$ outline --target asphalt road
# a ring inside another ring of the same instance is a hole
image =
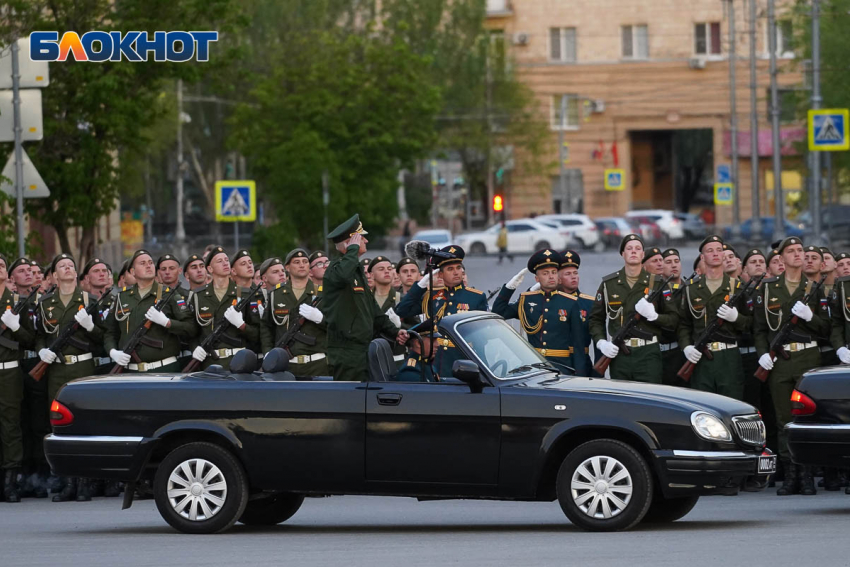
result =
[[[161,519],[152,501],[136,502],[129,511],[120,511],[120,500],[98,498],[89,503],[56,503],[26,499],[22,504],[0,504],[0,564],[5,567],[42,566],[186,566],[298,566],[345,567],[479,565],[487,567],[606,565],[695,567],[702,566],[840,566],[850,564],[846,535],[850,529],[850,495],[821,492],[815,497],[777,497],[771,490],[732,497],[705,497],[686,518],[660,528],[639,528],[625,533],[584,533],[570,525],[556,503],[521,503],[473,501],[440,501],[420,503],[410,498],[340,497],[309,499],[288,523],[268,528],[248,528],[238,524],[227,533],[211,536],[178,535]]]

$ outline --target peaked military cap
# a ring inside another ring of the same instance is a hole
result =
[[[745,265],[753,256],[761,256],[767,260],[767,259],[762,251],[754,248],[749,250],[744,257],[743,262]]]
[[[650,259],[655,256],[662,256],[662,251],[657,247],[651,247],[645,251],[643,262],[646,263]]]
[[[325,251],[318,250],[316,251],[315,251],[309,255],[308,259],[312,267],[313,262],[318,259],[322,258],[327,260],[327,255],[323,252]]]
[[[212,262],[212,261],[217,255],[222,254],[226,254],[225,250],[220,246],[216,246],[209,251],[204,259],[204,265],[209,266]]]
[[[368,234],[368,232],[363,229],[363,225],[359,218],[359,214],[356,214],[339,225],[331,232],[327,235],[327,239],[331,240],[335,243],[339,243],[345,241],[355,234]]]
[[[250,260],[250,252],[245,249],[239,249],[230,259],[231,266],[237,262],[240,259],[247,256]]]
[[[680,258],[681,256],[678,250],[674,248],[668,248],[662,252],[662,257],[665,258],[672,256],[675,256]]]
[[[708,235],[700,244],[698,249],[701,253],[705,245],[714,242],[718,242],[725,246],[720,236],[716,235]]]
[[[563,262],[563,258],[557,251],[549,249],[536,251],[529,259],[527,265],[528,272],[535,273],[539,269],[549,267],[554,267],[559,270]]]
[[[635,234],[629,234],[622,239],[619,249],[620,254],[622,254],[624,250],[627,243],[634,241],[640,242],[641,246],[644,247],[644,243],[642,239],[639,235]]]
[[[418,334],[424,337],[439,338],[442,336],[440,333],[436,322],[429,319],[416,324],[408,330]],[[414,337],[412,341],[416,340]]]
[[[579,268],[581,263],[581,258],[578,252],[574,250],[566,249],[561,255],[561,268],[574,267]]]
[[[779,243],[779,247],[775,247],[780,254],[789,246],[798,244],[802,246],[803,244],[802,240],[798,237],[787,237]]]
[[[133,255],[130,259],[128,265],[128,270],[133,268],[135,262],[140,256],[147,255],[151,257],[150,253],[143,249],[138,249]]]
[[[388,262],[392,264],[390,260],[383,256],[377,256],[369,262],[367,272],[372,272],[372,271],[376,265],[382,262]]]
[[[460,246],[454,245],[450,245],[441,249],[440,251],[450,254],[454,257],[450,258],[439,258],[436,265],[438,269],[448,265],[462,263],[465,256],[465,251]]]
[[[412,265],[419,269],[417,262],[412,258],[408,257],[404,257],[397,263],[396,268],[397,270],[402,268],[404,266],[408,265]]]
[[[160,268],[161,264],[165,261],[175,261],[179,267],[180,263],[179,261],[173,254],[168,253],[159,257],[156,262],[156,266],[157,272]]]
[[[79,277],[85,277],[95,265],[99,264],[103,264],[108,267],[105,261],[99,258],[92,258],[85,264],[81,273]]]
[[[804,253],[807,252],[812,252],[816,253],[821,256],[822,259],[823,257],[823,253],[820,247],[812,245],[809,245],[804,247]]]
[[[275,257],[266,259],[262,262],[259,268],[259,275],[262,277],[272,266],[277,265],[282,265],[281,258]]]
[[[827,247],[823,246],[819,248],[823,257],[824,256],[827,254],[828,254],[834,257],[834,255],[830,249]]]
[[[203,259],[197,254],[191,254],[184,263],[183,266],[183,272],[185,273],[188,269],[190,265],[194,262],[199,260],[203,262]]]
[[[10,274],[18,267],[22,265],[30,265],[30,260],[24,257],[20,257],[15,260],[8,268],[8,273]]]
[[[308,258],[308,253],[302,248],[296,248],[291,251],[286,255],[284,263],[285,266],[288,266],[291,261],[295,258]]]
[[[76,270],[76,263],[74,259],[71,255],[64,253],[55,256],[50,265],[49,272],[55,272],[56,264],[61,260],[67,259],[72,261]]]

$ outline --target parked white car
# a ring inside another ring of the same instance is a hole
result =
[[[551,221],[557,223],[562,233],[570,237],[579,245],[585,248],[594,248],[600,241],[600,236],[595,223],[586,214],[551,214],[535,217],[535,220],[547,222]]]
[[[506,227],[508,231],[508,251],[512,253],[531,253],[544,248],[552,248],[560,251],[567,247],[568,238],[557,229],[532,219],[515,219],[506,221]],[[484,231],[480,232],[462,234],[455,237],[455,243],[460,246],[469,254],[498,253],[496,243],[501,224],[497,223]]]
[[[666,235],[669,239],[674,240],[683,239],[685,235],[682,221],[675,217],[674,212],[669,210],[662,210],[640,210],[630,211],[626,213],[625,217],[645,217],[655,222]]]
[[[422,230],[417,232],[412,236],[411,240],[419,240],[427,242],[434,248],[442,248],[452,244],[452,235],[450,231],[443,229],[431,229],[429,230]]]

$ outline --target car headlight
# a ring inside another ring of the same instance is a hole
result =
[[[704,439],[711,441],[732,441],[731,433],[725,424],[717,417],[709,413],[702,411],[696,411],[691,416],[691,422],[694,429],[697,434]]]

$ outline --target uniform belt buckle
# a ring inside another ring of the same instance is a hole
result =
[[[75,364],[77,361],[77,356],[75,355],[68,355],[64,358],[66,358],[66,363],[69,364]]]
[[[799,345],[801,343],[792,343],[789,345],[790,347],[791,352],[796,352],[800,350]]]

